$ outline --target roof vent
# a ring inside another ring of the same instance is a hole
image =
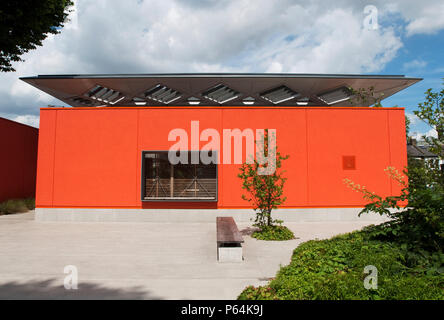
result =
[[[318,95],[318,98],[327,104],[330,105],[345,101],[349,99],[352,95],[352,91],[347,87],[344,86]]]
[[[240,93],[222,84],[219,84],[202,93],[203,96],[208,99],[217,103],[222,104],[232,100],[235,99],[240,96]]]
[[[261,96],[264,99],[273,103],[273,104],[277,104],[290,100],[299,96],[300,96],[299,93],[295,92],[287,87],[283,85],[276,88],[267,91],[262,93]]]
[[[154,87],[150,89],[145,92],[145,98],[147,98],[164,104],[168,104],[182,97],[181,93],[164,85],[159,84]]]
[[[108,104],[114,104],[122,100],[124,97],[120,92],[115,90],[111,89],[98,85],[96,85],[96,86],[86,93],[86,96],[99,101],[104,102]]]

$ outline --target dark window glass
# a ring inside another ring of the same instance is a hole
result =
[[[199,164],[191,164],[191,152],[187,152],[188,163],[185,164],[181,163],[174,165],[169,162],[168,157],[168,152],[165,151],[157,152],[148,151],[143,153],[144,176],[143,179],[143,200],[191,200],[214,201],[217,199],[217,167],[214,163],[206,165],[201,162],[199,156]]]

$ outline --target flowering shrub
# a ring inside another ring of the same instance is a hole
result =
[[[426,183],[422,185],[418,185],[414,182],[407,186],[405,177],[392,167],[389,167],[385,170],[389,177],[401,185],[401,194],[397,196],[382,197],[362,186],[348,179],[344,179],[344,183],[353,190],[362,194],[364,199],[370,201],[358,215],[371,212],[375,212],[379,214],[387,216],[392,220],[377,227],[373,231],[375,236],[385,237],[402,242],[410,248],[415,249],[422,248],[426,250],[441,251],[444,249],[444,189],[442,184],[432,178]],[[425,163],[425,170],[430,170]],[[406,206],[402,207],[403,202]]]

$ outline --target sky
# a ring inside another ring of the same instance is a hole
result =
[[[371,1],[351,0],[322,1],[318,0],[190,0],[186,1],[110,0],[76,0],[68,22],[58,35],[49,35],[42,46],[23,55],[24,62],[13,63],[17,72],[0,73],[0,116],[37,127],[39,123],[39,108],[54,105],[60,106],[64,103],[21,81],[19,77],[43,74],[142,73],[231,72],[268,73],[392,74],[424,78],[421,82],[382,101],[384,107],[403,106],[411,121],[411,135],[435,134],[428,126],[413,115],[413,111],[424,98],[426,89],[442,90],[444,71],[444,0],[375,0]]]

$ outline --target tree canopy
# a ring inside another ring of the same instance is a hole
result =
[[[5,72],[16,71],[12,66],[12,62],[23,61],[21,57],[23,54],[42,45],[42,41],[50,34],[57,34],[67,21],[67,17],[74,2],[68,0],[9,0],[0,2],[0,71]]]

